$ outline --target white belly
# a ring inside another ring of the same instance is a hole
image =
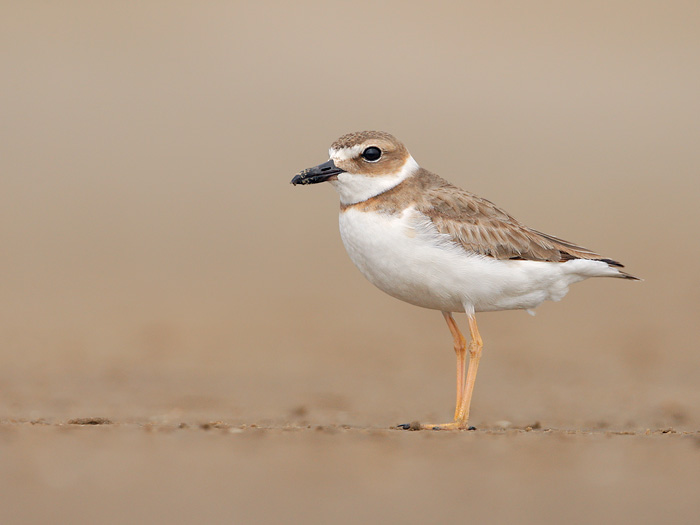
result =
[[[567,293],[569,284],[588,278],[588,266],[582,265],[584,272],[576,271],[576,261],[560,263],[514,260],[499,260],[467,252],[446,235],[438,233],[431,223],[413,209],[394,215],[350,208],[340,214],[340,231],[343,242],[352,261],[369,281],[391,296],[422,307],[453,312],[516,309],[532,309],[548,299],[559,300]],[[580,261],[588,264],[608,266],[596,261]]]

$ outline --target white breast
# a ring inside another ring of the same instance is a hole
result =
[[[582,280],[606,268],[607,264],[596,261],[572,261],[565,263],[513,260],[499,260],[467,252],[446,235],[440,234],[426,217],[409,207],[398,215],[350,208],[340,213],[340,231],[343,242],[352,261],[369,281],[388,294],[409,303],[428,308],[453,312],[535,308],[545,300],[559,300],[567,293],[569,284]]]

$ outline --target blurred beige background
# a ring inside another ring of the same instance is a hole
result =
[[[450,336],[439,313],[401,303],[372,288],[347,259],[337,231],[337,197],[330,186],[292,187],[288,183],[297,170],[326,161],[328,145],[342,133],[365,129],[387,130],[405,142],[420,165],[493,201],[529,225],[621,260],[643,283],[599,279],[574,286],[562,303],[542,305],[534,319],[521,311],[480,316],[485,348],[473,404],[472,423],[487,428],[499,421],[567,428],[653,429],[667,426],[695,432],[700,425],[698,308],[700,292],[697,194],[700,189],[700,8],[697,2],[162,2],[29,2],[4,2],[0,8],[0,268],[0,420],[60,422],[72,417],[101,416],[120,422],[223,420],[235,425],[342,424],[383,428],[403,421],[450,419],[454,398],[454,358]]]

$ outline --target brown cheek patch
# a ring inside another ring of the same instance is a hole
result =
[[[379,176],[398,172],[410,156],[404,145],[388,134],[380,132],[360,132],[346,135],[331,145],[331,149],[339,149],[357,147],[361,151],[370,147],[377,147],[382,151],[382,155],[377,162],[367,162],[359,155],[355,158],[336,161],[336,166],[350,173],[358,173],[369,176]]]
[[[336,160],[338,161],[334,161],[334,164],[339,168],[347,172],[352,172],[356,171],[355,164],[353,160]]]
[[[375,162],[367,162],[360,159],[353,159],[354,167],[355,171],[371,176],[379,176],[399,172],[409,156],[402,151],[391,151],[389,152],[384,152],[379,161]]]
[[[359,157],[342,162],[349,162],[349,167],[346,171],[357,173],[361,173],[370,176],[379,176],[398,172],[403,166],[409,157],[409,153],[402,144],[380,139],[368,141],[362,145],[362,149],[374,146],[379,148],[382,152],[381,158],[375,162],[368,162]]]

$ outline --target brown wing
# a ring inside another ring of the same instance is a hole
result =
[[[590,259],[603,259],[600,255],[587,249],[527,227],[489,201],[452,185],[431,173],[431,184],[423,190],[425,199],[417,204],[417,210],[429,217],[439,232],[449,235],[467,250],[499,259],[521,259],[558,262],[577,258]],[[612,264],[616,261],[605,260]]]

